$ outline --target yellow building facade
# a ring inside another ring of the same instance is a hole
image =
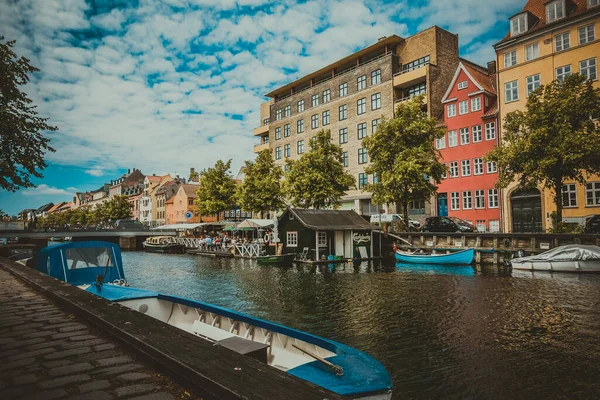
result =
[[[600,87],[598,64],[600,60],[600,2],[596,0],[529,0],[521,12],[510,19],[510,33],[495,46],[498,69],[498,94],[501,122],[509,112],[525,109],[528,94],[540,86],[575,73],[586,75],[596,87]],[[555,211],[554,192],[550,190],[519,190],[514,183],[502,191],[502,212],[503,228],[505,232],[527,232],[544,231],[551,227],[551,213]],[[592,175],[587,177],[586,186],[568,181],[563,187],[563,221],[573,223],[584,223],[587,216],[600,213],[600,176]],[[500,136],[502,139],[502,127],[500,127]]]

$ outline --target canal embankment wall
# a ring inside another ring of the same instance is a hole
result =
[[[271,367],[254,359],[213,344],[196,336],[128,308],[99,297],[22,265],[0,257],[0,266],[24,282],[33,289],[56,303],[63,309],[73,314],[75,320],[81,320],[103,330],[116,340],[138,354],[160,371],[182,385],[193,389],[206,399],[278,399],[301,400],[344,399],[342,397]]]

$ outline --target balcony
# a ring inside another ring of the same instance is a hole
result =
[[[393,76],[393,87],[407,87],[412,86],[418,83],[425,82],[427,76],[429,72],[429,65],[425,65],[421,67],[410,71],[408,71],[399,73]]]
[[[398,99],[394,101],[394,104],[397,104],[403,102],[408,101],[418,96],[408,96],[410,97],[406,97]],[[426,91],[425,93],[421,93],[424,95],[423,101],[423,105],[426,106],[428,105],[428,99],[429,97]]]
[[[269,149],[269,143],[263,143],[254,146],[254,153],[258,153],[264,150]]]
[[[268,135],[269,131],[269,124],[263,124],[263,125],[257,128],[255,128],[253,132],[254,136],[264,136]]]

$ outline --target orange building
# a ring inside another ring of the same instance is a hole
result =
[[[195,199],[197,198],[196,190],[200,186],[191,184],[182,184],[179,188],[175,196],[172,197],[167,203],[167,211],[169,208],[169,204],[172,199],[171,219],[167,220],[167,224],[188,223],[211,222],[217,221],[215,216],[199,216],[196,211]],[[170,214],[168,210],[166,214]]]

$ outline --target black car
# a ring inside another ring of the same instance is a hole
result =
[[[600,234],[600,215],[591,215],[593,216],[587,218],[586,220],[584,232],[586,233],[595,234]]]
[[[458,233],[467,232],[474,232],[477,230],[473,225],[466,221],[455,217],[428,217],[425,221],[422,228],[422,232],[460,232]]]

